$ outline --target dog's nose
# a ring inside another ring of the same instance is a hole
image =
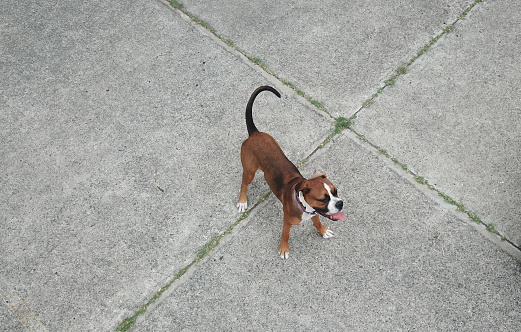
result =
[[[341,201],[336,202],[335,207],[339,210],[341,210],[343,206],[343,201],[339,200]]]

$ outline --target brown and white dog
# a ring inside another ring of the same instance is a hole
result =
[[[258,169],[262,170],[265,178],[272,191],[282,203],[284,216],[281,240],[278,252],[283,259],[288,258],[289,252],[288,240],[291,226],[299,224],[303,220],[311,219],[318,232],[325,238],[330,238],[335,234],[319,221],[319,214],[331,220],[343,220],[347,217],[341,211],[344,202],[337,196],[337,188],[327,179],[325,174],[317,171],[309,179],[305,179],[300,173],[297,168],[285,155],[276,141],[268,134],[258,131],[252,119],[252,106],[257,95],[261,92],[267,90],[272,92],[280,98],[279,92],[270,86],[261,86],[253,92],[248,102],[246,110],[246,123],[249,136],[243,143],[241,149],[241,160],[243,168],[243,176],[239,199],[237,206],[241,213],[247,210],[247,187],[252,181]]]

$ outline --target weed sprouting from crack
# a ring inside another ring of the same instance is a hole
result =
[[[494,225],[492,224],[488,224],[486,228],[488,232],[498,235],[500,235],[498,231],[496,230]],[[502,239],[506,237],[502,236]]]
[[[310,103],[317,108],[327,113],[327,111],[322,103],[312,98],[307,98]]]
[[[478,224],[481,224],[482,222],[480,218],[476,215],[473,213],[469,211],[468,213],[467,211],[467,214],[472,221]]]
[[[400,166],[404,171],[408,171],[409,170],[408,166],[404,163],[400,162],[397,158],[391,158],[392,161],[396,164]]]
[[[417,183],[424,185],[427,185],[428,183],[428,182],[424,177],[416,175],[417,176],[414,176],[415,179]]]
[[[259,198],[257,204],[263,203],[264,202],[269,199],[272,196],[272,192],[270,191],[260,197]]]
[[[458,20],[462,20],[466,18],[467,15],[470,11],[475,6],[479,3],[481,3],[485,1],[483,0],[477,0],[468,7],[464,11],[458,18]]]
[[[339,134],[346,129],[350,128],[352,124],[352,120],[344,117],[340,117],[336,119],[333,130],[334,134]]]
[[[407,167],[407,165],[401,162],[396,158],[391,156],[388,151],[382,148],[375,146],[371,143],[366,140],[364,136],[358,135],[360,139],[376,148],[382,155],[391,160],[396,164],[400,166],[405,172],[413,176],[416,182],[421,185],[425,185],[429,189],[434,191],[447,203],[454,206],[456,210],[465,214],[468,216],[469,220],[477,224],[483,224],[488,232],[496,235],[501,237],[501,241],[509,241],[506,237],[500,234],[500,232],[496,230],[494,224],[484,224],[481,218],[471,211],[466,208],[463,203],[457,201],[447,194],[436,188],[424,177],[416,174]]]
[[[367,143],[368,141],[368,139],[363,135],[357,135],[356,137],[361,141]]]
[[[378,151],[383,155],[388,158],[391,158],[388,152],[386,152],[388,151],[382,148],[378,148]]]
[[[119,332],[127,331],[133,327],[139,316],[143,315],[152,304],[156,302],[167,289],[176,281],[186,274],[191,267],[195,265],[209,255],[220,243],[224,237],[232,233],[233,229],[243,221],[248,218],[252,208],[242,214],[234,223],[230,225],[226,231],[215,236],[199,251],[191,262],[180,270],[143,305],[136,310],[132,316],[125,318],[115,330]],[[308,96],[291,82],[281,79],[272,71],[268,67],[260,58],[247,56],[244,52],[238,50],[234,42],[216,33],[215,29],[207,23],[184,9],[184,5],[176,0],[168,0],[171,6],[187,15],[192,21],[198,24],[213,34],[227,45],[235,49],[244,55],[252,62],[293,90],[300,96],[303,97],[315,107],[329,115],[329,113],[322,103]],[[375,99],[383,92],[386,87],[394,86],[397,79],[401,76],[407,74],[409,66],[413,64],[416,60],[426,52],[443,36],[452,31],[455,23],[447,26],[440,34],[436,36],[427,44],[404,66],[399,67],[393,75],[384,82],[384,86],[379,88],[376,92],[362,104],[362,108],[366,108],[370,106]],[[439,195],[448,203],[456,206],[457,210],[467,214],[472,221],[481,224],[481,220],[478,216],[464,208],[463,204],[457,202],[431,185],[428,180],[411,172],[405,164],[399,162],[397,158],[392,158],[386,150],[378,148],[379,152],[397,164],[401,166],[404,171],[414,175],[416,182],[423,185],[427,185],[429,189],[437,191]],[[356,118],[356,114],[349,119],[341,117],[337,118],[331,133],[317,149],[323,147],[336,135],[340,134],[343,130],[351,128],[353,120]],[[485,0],[476,0],[458,17],[458,21],[464,19],[473,7]],[[273,195],[271,191],[260,197],[254,207],[267,200]],[[489,232],[500,235],[492,223],[485,226]],[[298,168],[304,165],[309,161],[309,157],[303,159],[298,164]],[[372,145],[364,136],[357,134],[359,139]],[[507,241],[506,237],[502,236],[501,241]]]
[[[235,43],[231,40],[223,37],[219,37],[229,46],[235,48]]]
[[[352,125],[352,119],[349,119],[344,117],[340,117],[336,119],[333,127],[330,134],[325,138],[323,142],[319,144],[319,145],[315,151],[324,147],[336,136],[342,133],[345,129],[349,129]]]
[[[174,8],[180,10],[182,9],[183,5],[183,4],[178,2],[174,0],[169,0],[170,5]]]
[[[282,79],[281,80],[282,83],[290,88],[296,92],[298,96],[305,97],[305,93],[301,90],[296,88],[296,86],[292,83],[286,80]]]
[[[117,327],[115,331],[118,332],[122,332],[130,330],[135,324],[138,318],[146,312],[150,306],[156,302],[166,290],[170,288],[172,284],[181,278],[190,268],[198,263],[210,254],[219,244],[224,237],[232,233],[233,229],[243,221],[248,218],[251,211],[251,209],[242,214],[240,217],[223,232],[215,236],[201,249],[197,253],[191,262],[176,273],[172,279],[171,279],[154,294],[147,302],[147,303],[141,306],[134,312],[132,316],[125,318]],[[271,192],[270,193],[263,195],[258,201],[256,205],[265,200],[270,196]]]
[[[260,58],[256,57],[248,57],[249,60],[256,65],[257,65],[263,69],[264,71],[273,76],[277,78],[278,78],[276,74],[268,68],[268,67]]]
[[[309,158],[305,158],[301,160],[297,163],[296,167],[299,168],[300,168],[306,164],[309,160]]]
[[[315,107],[320,110],[331,116],[331,115],[323,104],[315,99],[311,97],[306,95],[303,91],[299,89],[292,83],[288,81],[281,78],[264,63],[260,58],[252,56],[247,55],[244,51],[239,50],[236,46],[233,40],[228,39],[216,33],[215,29],[211,27],[208,23],[200,19],[185,9],[183,4],[175,0],[169,0],[170,5],[174,8],[182,12],[186,15],[194,22],[198,24],[213,34],[222,41],[226,44],[242,54],[247,58],[254,64],[258,66],[266,72],[296,92],[299,96],[303,97]]]
[[[198,24],[213,34],[222,41],[231,47],[235,47],[235,43],[231,40],[224,37],[216,33],[216,31],[211,25],[184,9],[184,5],[181,3],[175,0],[169,0],[170,5],[175,9],[179,10],[180,11],[186,15],[194,22]]]
[[[440,191],[438,191],[438,195],[443,198],[445,202],[456,207],[457,211],[464,212],[465,214],[466,210],[463,204],[458,202],[448,195]]]
[[[373,102],[383,91],[386,87],[390,87],[394,86],[398,78],[408,73],[409,68],[417,59],[423,55],[428,51],[444,36],[452,31],[456,23],[461,20],[465,19],[469,12],[479,3],[483,2],[485,0],[477,0],[469,5],[458,17],[455,22],[446,26],[439,34],[434,37],[425,45],[404,65],[399,67],[391,77],[384,81],[384,86],[378,89],[373,95],[363,102],[362,108],[368,108]]]

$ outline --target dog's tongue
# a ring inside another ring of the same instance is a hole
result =
[[[338,212],[336,213],[327,215],[329,219],[333,220],[334,221],[344,221],[346,219],[346,215],[342,212]]]

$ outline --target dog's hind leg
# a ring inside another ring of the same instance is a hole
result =
[[[253,181],[255,174],[258,168],[258,165],[254,156],[246,151],[243,147],[241,150],[241,160],[243,168],[243,173],[241,186],[239,198],[237,205],[239,212],[245,212],[247,209],[247,188],[249,184]]]
[[[237,205],[238,208],[241,213],[246,211],[247,209],[247,188],[254,178],[255,172],[251,172],[246,170],[243,170],[243,174],[242,181],[239,198]]]

